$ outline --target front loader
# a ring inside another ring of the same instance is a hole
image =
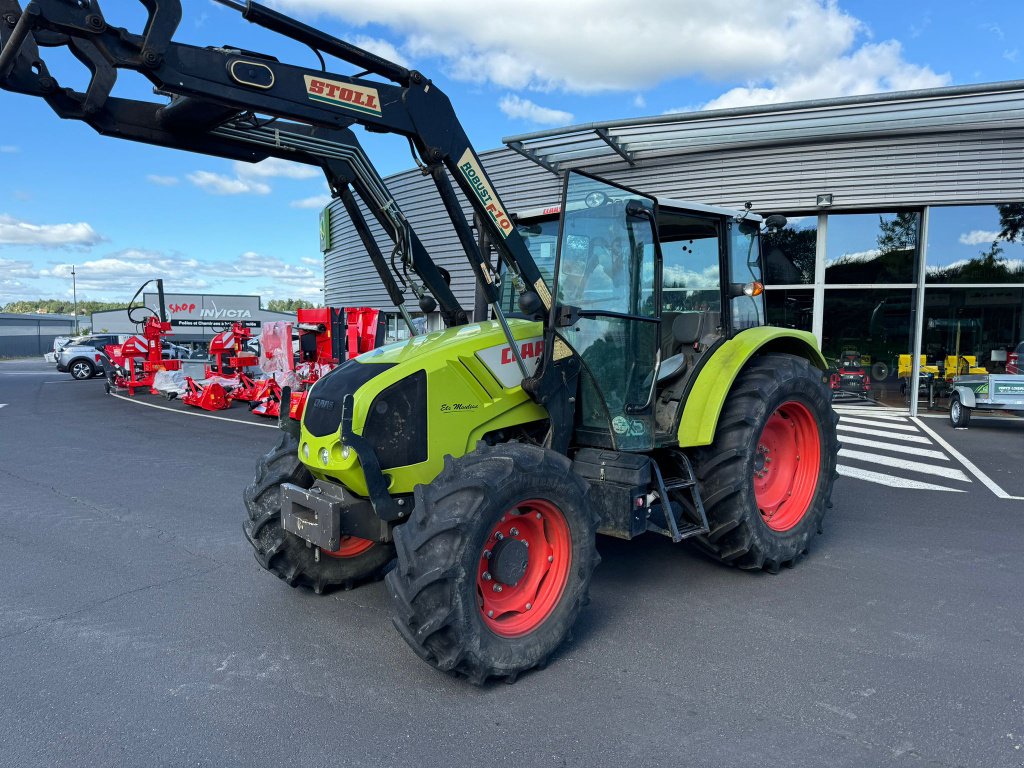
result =
[[[46,99],[60,115],[84,120],[106,134],[234,158],[289,154],[281,146],[297,146],[304,161],[327,166],[325,137],[354,124],[406,137],[436,188],[493,316],[373,350],[341,364],[312,386],[301,421],[283,418],[279,444],[261,460],[245,493],[245,532],[261,565],[290,584],[323,591],[376,578],[396,560],[386,579],[395,627],[422,660],[478,682],[543,666],[568,633],[587,599],[599,533],[630,539],[649,532],[694,543],[726,565],[775,572],[798,561],[821,528],[836,473],[837,442],[824,361],[811,334],[765,326],[760,231],[764,222],[754,214],[653,197],[579,172],[566,173],[558,219],[515,225],[442,91],[421,75],[250,1],[219,0],[251,21],[360,69],[355,76],[285,64],[272,57],[228,47],[198,48],[171,41],[182,11],[176,0],[143,0],[150,18],[141,36],[108,25],[97,4],[36,0],[23,12],[14,0],[0,0],[6,22],[0,26],[0,86]],[[38,45],[67,45],[94,73],[86,93],[60,90],[38,55]],[[167,105],[141,105],[109,97],[118,69],[139,71],[172,100]],[[482,255],[451,179],[473,208],[501,262],[500,272]],[[253,143],[273,130],[287,133],[284,142]]]

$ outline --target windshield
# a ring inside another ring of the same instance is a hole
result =
[[[555,260],[558,241],[559,219],[555,217],[536,221],[527,221],[521,224],[517,228],[547,285],[553,285]],[[511,280],[505,280],[502,286],[501,306],[504,312],[514,314],[519,312],[518,301],[518,294]],[[507,277],[507,273],[502,264],[502,276]]]

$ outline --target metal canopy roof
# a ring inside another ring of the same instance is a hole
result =
[[[608,164],[635,166],[647,160],[666,156],[726,149],[853,141],[870,137],[957,132],[998,128],[1024,130],[1024,80],[941,88],[688,113],[585,124],[503,138],[508,147],[555,174],[571,168],[592,168]]]

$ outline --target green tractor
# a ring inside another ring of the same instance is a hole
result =
[[[582,174],[569,173],[559,218],[520,226],[543,274],[547,252],[557,308],[543,322],[510,315],[506,321],[517,346],[507,343],[500,320],[464,325],[381,348],[347,361],[312,387],[302,419],[263,460],[245,496],[250,518],[246,528],[261,563],[289,583],[322,590],[375,578],[397,557],[386,578],[396,628],[425,662],[481,681],[490,676],[512,677],[544,663],[570,630],[588,595],[597,533],[628,539],[653,531],[677,541],[690,538],[713,557],[740,568],[776,571],[797,562],[821,527],[835,475],[837,443],[824,362],[810,334],[763,326],[759,247],[760,216],[651,198]],[[527,389],[538,368],[556,360],[576,362],[562,369],[563,398],[541,403]],[[714,269],[685,269],[710,260]]]
[[[323,66],[311,69],[232,46],[197,47],[172,40],[182,16],[180,0],[140,0],[148,19],[141,35],[108,24],[98,2],[0,0],[0,88],[44,100],[61,118],[79,120],[105,135],[252,163],[271,157],[318,166],[348,211],[378,274],[409,324],[404,293],[413,293],[425,313],[439,306],[448,328],[351,358],[319,380],[307,394],[300,422],[284,397],[279,443],[261,461],[245,493],[245,532],[261,565],[289,583],[318,591],[353,586],[386,573],[395,626],[416,653],[433,666],[481,682],[542,666],[567,635],[587,599],[599,533],[629,539],[651,532],[694,543],[724,564],[773,572],[798,562],[821,527],[836,473],[837,440],[824,361],[811,334],[764,326],[760,218],[752,213],[658,199],[578,172],[566,172],[559,216],[512,221],[446,97],[428,78],[249,0],[216,0],[253,23],[312,47]],[[436,187],[492,318],[471,324],[349,130],[352,125],[405,138]],[[39,49],[65,46],[91,73],[86,91],[60,87]],[[120,69],[139,73],[168,101],[141,101],[111,95]],[[395,244],[390,266],[373,240],[350,193],[355,190]],[[494,271],[475,238],[452,179],[474,210],[502,265]],[[327,72],[325,54],[356,67],[356,75]]]

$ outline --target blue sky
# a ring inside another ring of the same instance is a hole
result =
[[[1024,2],[998,2],[835,2],[828,0],[650,0],[646,2],[521,0],[513,5],[491,6],[472,0],[279,0],[273,5],[325,30],[425,72],[449,95],[475,147],[481,151],[499,146],[503,136],[574,123],[702,109],[1019,78],[1024,46],[1017,33],[1024,25]],[[162,275],[170,292],[256,293],[268,298],[321,298],[322,262],[318,247],[317,214],[327,195],[324,181],[301,167],[278,162],[251,166],[99,137],[83,124],[58,120],[41,101],[0,91],[0,301],[71,295],[70,265],[76,265],[79,298],[127,300],[141,282]],[[176,39],[198,45],[230,44],[275,55],[292,63],[318,66],[306,48],[255,27],[211,0],[183,0],[184,18]],[[360,135],[382,175],[410,167],[408,145],[401,138]],[[141,4],[108,0],[102,4],[110,22],[139,31],[144,19]],[[62,84],[82,88],[86,81],[76,61],[50,54],[47,59]],[[147,82],[127,74],[119,82],[116,94],[150,99]],[[328,59],[330,69],[345,74],[352,70]]]

